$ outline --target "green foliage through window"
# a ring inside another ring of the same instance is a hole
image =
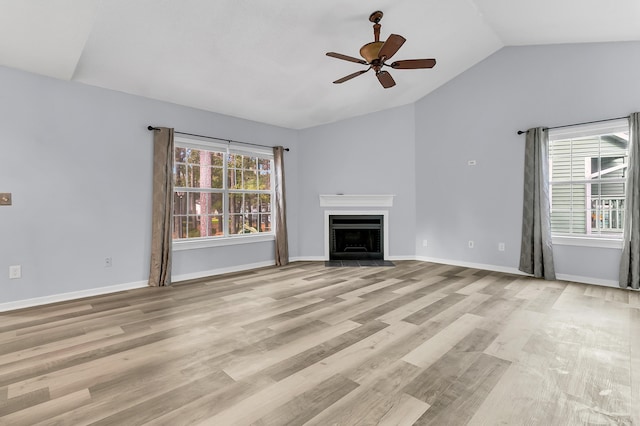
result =
[[[176,144],[173,173],[174,186],[173,207],[173,240],[180,240],[199,238],[211,238],[251,234],[268,233],[272,231],[271,221],[273,196],[272,189],[272,159],[267,156],[254,153],[230,153],[223,149],[197,149]]]

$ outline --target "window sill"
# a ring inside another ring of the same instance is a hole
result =
[[[623,239],[583,237],[563,236],[552,236],[552,243],[555,245],[564,245],[588,247],[607,248],[622,249],[623,245]]]
[[[205,238],[191,240],[173,241],[172,246],[172,251],[179,251],[197,249],[215,247],[244,244],[248,244],[275,240],[275,235],[272,233],[265,233],[257,235],[247,235],[218,238]]]

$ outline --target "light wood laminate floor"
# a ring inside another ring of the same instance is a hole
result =
[[[402,261],[395,267],[326,268],[322,262],[297,262],[283,268],[270,268],[221,276],[166,288],[148,288],[0,314],[0,424],[5,425],[198,425],[615,425],[640,424],[640,296],[637,292],[565,282],[550,282],[519,276],[422,262]]]

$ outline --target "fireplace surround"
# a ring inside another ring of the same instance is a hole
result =
[[[380,233],[381,237],[382,257],[378,259],[388,260],[389,253],[389,235],[388,216],[389,212],[386,210],[370,210],[366,209],[360,210],[349,210],[339,209],[335,210],[324,210],[324,254],[323,259],[329,262],[330,258],[330,225],[330,216],[341,216],[345,217],[352,216],[377,216],[382,217],[382,228]]]
[[[366,215],[329,215],[329,260],[380,260],[384,259],[383,233],[384,225],[383,215]]]
[[[334,215],[341,216],[366,216],[373,215],[382,217],[381,243],[382,251],[382,259],[387,260],[390,252],[389,247],[389,208],[393,208],[393,203],[394,195],[384,194],[337,194],[319,194],[319,201],[320,207],[324,209],[324,253],[323,260],[330,261],[330,235],[329,226],[330,222],[329,218]]]

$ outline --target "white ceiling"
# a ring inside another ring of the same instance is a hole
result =
[[[299,129],[414,102],[504,46],[536,44],[640,40],[640,0],[373,0],[327,0],[319,1],[279,0],[0,0],[0,64],[64,80],[69,80],[294,129]],[[338,86],[331,83],[335,80],[365,67],[357,64],[326,57],[325,52],[333,51],[357,57],[360,46],[373,40],[372,25],[367,18],[375,10],[383,10],[381,40],[394,32],[408,39],[393,60],[437,57],[437,66],[431,70],[390,70],[398,85],[383,90],[372,71]]]

